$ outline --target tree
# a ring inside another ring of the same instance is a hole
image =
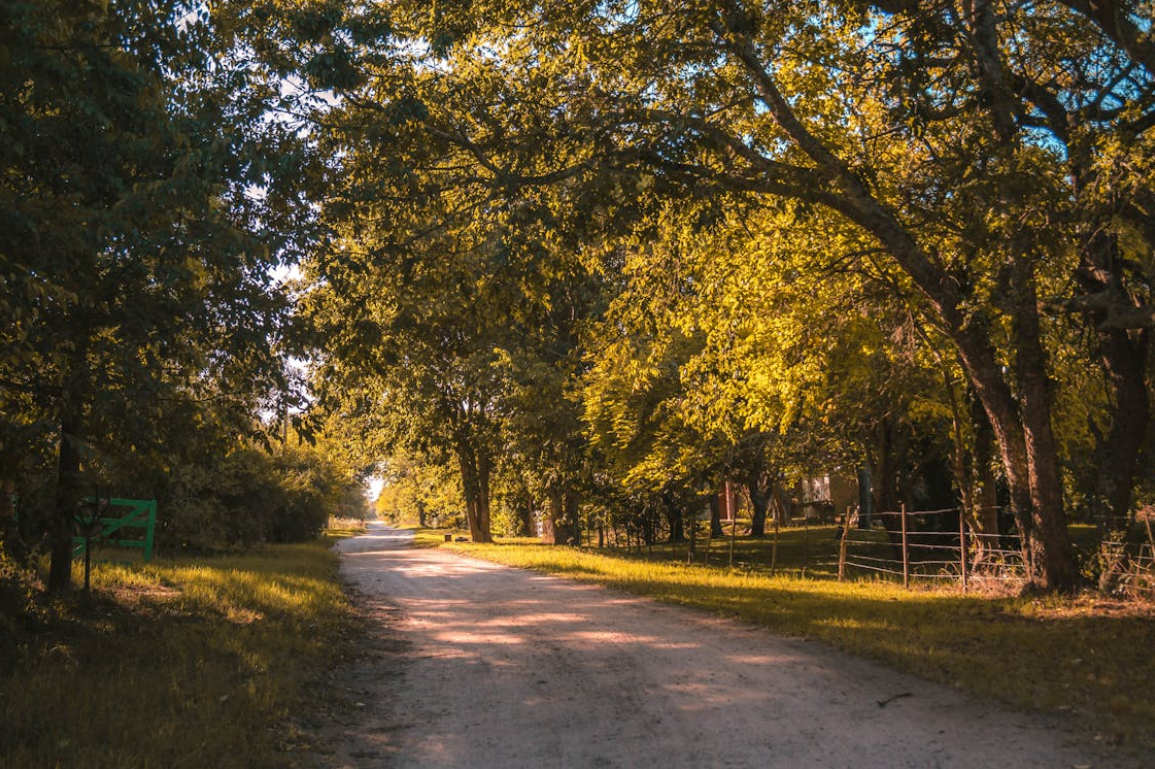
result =
[[[317,114],[318,140],[340,169],[332,175],[322,219],[331,229],[332,241],[312,259],[307,276],[314,283],[308,303],[322,347],[320,377],[335,409],[372,418],[397,450],[454,455],[459,470],[473,537],[481,542],[490,539],[490,504],[500,452],[510,470],[528,478],[560,517],[576,507],[585,468],[577,427],[577,408],[566,393],[582,361],[574,351],[580,322],[598,309],[598,281],[573,253],[582,214],[563,187],[522,188],[519,179],[533,176],[538,140],[504,148],[514,166],[522,156],[529,164],[503,175],[507,196],[495,195],[491,185],[495,171],[489,159],[465,142],[453,124],[428,125],[429,105],[443,105],[469,120],[470,98],[437,68],[421,68],[418,53],[396,40],[412,9],[401,3],[387,27],[374,27],[360,8],[341,20],[351,45],[323,55],[340,57],[345,66],[318,71],[307,61],[300,65],[312,88],[335,88],[338,103]],[[478,127],[489,134],[511,134],[516,126],[552,121],[559,99],[542,99],[536,84],[491,79],[508,111]],[[560,141],[552,147],[561,154],[583,143]],[[480,76],[493,69],[491,60],[476,67]]]
[[[496,191],[567,180],[628,196],[644,188],[704,195],[717,188],[743,192],[776,207],[783,199],[828,209],[858,229],[904,276],[896,291],[914,298],[925,321],[950,341],[994,432],[1033,579],[1041,588],[1070,589],[1077,577],[1064,525],[1063,487],[1054,428],[1050,326],[1063,321],[1040,314],[1040,304],[1087,315],[1096,341],[1095,358],[1109,394],[1099,456],[1112,461],[1101,483],[1100,518],[1108,525],[1125,518],[1136,454],[1147,423],[1147,396],[1143,375],[1149,324],[1144,259],[1151,230],[1148,214],[1152,74],[1149,44],[1131,4],[1037,3],[934,5],[913,2],[747,3],[731,0],[678,5],[611,3],[524,4],[475,2],[423,17],[402,3],[396,12],[403,35],[433,43],[408,49],[419,62],[407,70],[405,95],[382,105],[414,115],[414,128],[475,158],[475,182]],[[505,120],[520,109],[534,119]],[[605,168],[617,170],[614,183],[607,187]]]
[[[209,404],[242,432],[250,428],[255,407],[282,387],[280,352],[287,298],[271,286],[265,271],[277,261],[278,196],[253,191],[271,180],[266,151],[288,150],[281,129],[262,120],[259,100],[229,99],[234,83],[247,69],[215,35],[221,30],[190,14],[196,8],[182,4],[17,2],[4,4],[0,23],[8,56],[2,68],[6,174],[0,185],[4,211],[0,232],[0,271],[6,283],[4,331],[0,332],[0,397],[25,409],[17,424],[28,441],[5,447],[6,462],[20,463],[19,452],[55,434],[57,474],[51,528],[50,590],[65,591],[70,585],[73,518],[83,489],[82,478],[146,448],[160,421],[184,412],[179,404]]]
[[[378,512],[394,520],[415,522],[422,527],[431,526],[435,521],[440,525],[445,525],[453,517],[458,516],[465,507],[456,475],[446,465],[430,462],[424,458],[394,454],[385,462],[382,491],[376,502]]]

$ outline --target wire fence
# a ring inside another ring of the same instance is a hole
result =
[[[869,527],[859,528],[857,513],[851,512],[837,520],[837,553],[819,543],[817,560],[807,553],[807,538],[801,540],[804,575],[837,574],[838,580],[866,576],[902,582],[908,588],[912,583],[955,584],[966,590],[1013,590],[1029,580],[1021,539],[1007,510],[1000,507],[984,507],[968,511],[958,508],[910,511],[903,509],[872,514]],[[1096,569],[1114,576],[1110,593],[1143,601],[1155,601],[1155,537],[1149,524],[1146,543],[1102,544]],[[668,523],[658,514],[601,527],[587,527],[588,547],[593,545],[596,528],[598,546],[623,547],[632,552],[653,554],[657,541],[671,538]],[[710,562],[713,537],[699,532],[698,553],[694,555],[694,531],[706,523],[691,517],[679,542],[688,549],[688,557]],[[773,556],[769,572],[775,570]],[[677,554],[676,546],[667,552]]]
[[[1104,570],[1115,575],[1116,591],[1131,598],[1150,600],[1155,599],[1155,543],[1144,543],[1137,547],[1116,542],[1102,544],[1101,549]]]
[[[900,579],[908,588],[912,581],[954,581],[960,583],[964,591],[977,582],[1023,582],[1027,577],[1019,535],[977,531],[960,508],[924,511],[909,511],[904,509],[875,514],[873,518],[881,527],[858,528],[856,516],[848,516],[843,520],[837,566],[840,581],[855,573],[864,573],[890,579]]]

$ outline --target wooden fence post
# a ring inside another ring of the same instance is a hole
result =
[[[905,503],[901,504],[901,524],[902,546],[903,568],[903,581],[904,589],[909,589],[910,564],[909,559],[908,534],[907,511]]]
[[[848,534],[850,526],[850,520],[851,516],[849,508],[845,514],[840,541],[838,581],[843,582],[845,574],[847,543]]]
[[[960,524],[959,528],[960,540],[960,569],[962,585],[962,593],[965,595],[967,591],[967,554],[965,508],[960,508]]]
[[[773,522],[774,529],[773,536],[771,559],[770,572],[772,577],[776,572],[776,567],[778,550],[779,534],[779,518],[775,514]]]
[[[725,487],[726,510],[731,526],[730,537],[729,560],[728,567],[733,568],[734,553],[737,527],[736,510],[736,506],[734,503],[730,480],[725,480]]]

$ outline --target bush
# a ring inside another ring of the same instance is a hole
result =
[[[35,600],[35,578],[30,562],[17,544],[14,520],[9,517],[0,520],[0,675],[8,673],[17,660],[20,647],[25,644],[37,621],[38,609]]]
[[[161,547],[211,551],[235,549],[268,542],[302,542],[317,537],[330,516],[342,513],[342,501],[350,498],[350,488],[358,485],[318,452],[308,447],[299,446],[291,448],[283,447],[272,453],[253,447],[240,448],[208,465],[188,464],[175,468],[170,474],[168,491],[161,503],[162,532],[159,541]]]

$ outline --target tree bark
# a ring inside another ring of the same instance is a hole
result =
[[[534,532],[534,523],[533,518],[534,508],[532,500],[527,498],[518,504],[516,510],[519,524],[520,534],[524,536],[533,536]]]
[[[576,494],[566,492],[560,484],[550,489],[548,496],[547,514],[543,522],[542,541],[547,544],[576,545],[580,543],[580,528],[578,519],[578,498]]]
[[[1030,533],[1024,540],[1035,582],[1043,590],[1073,591],[1079,579],[1065,519],[1058,445],[1053,430],[1050,386],[1039,321],[1038,297],[1029,262],[1025,255],[1015,265],[1014,276],[1017,355],[1016,366],[1018,372],[1031,504],[1028,516],[1016,511],[1020,518],[1020,532],[1029,519]]]
[[[750,498],[752,509],[751,530],[750,537],[762,537],[765,533],[765,524],[770,505],[772,489],[772,483],[770,473],[764,471],[748,474],[745,480],[745,484]]]
[[[709,505],[711,514],[710,523],[710,536],[711,538],[724,536],[724,530],[721,521],[721,503],[720,494],[716,493],[710,497]]]
[[[66,401],[64,408],[65,413],[61,421],[58,455],[58,471],[55,500],[55,511],[51,533],[50,569],[47,585],[49,592],[60,594],[68,592],[71,588],[72,557],[74,548],[73,537],[75,533],[77,508],[80,502],[80,472],[81,466],[80,437],[80,420]]]
[[[985,535],[999,535],[999,519],[998,496],[992,465],[995,440],[988,417],[978,400],[969,397],[970,418],[974,435],[972,485],[974,501],[973,515],[968,521],[973,530]],[[979,537],[975,541],[975,562],[980,562],[988,557],[988,551],[999,549],[997,540]]]
[[[489,465],[469,444],[458,444],[458,456],[466,505],[466,515],[471,538],[474,542],[487,543],[493,541],[490,528],[489,491]]]
[[[552,490],[547,494],[546,507],[542,520],[541,541],[545,544],[559,544],[559,534],[560,520],[562,516],[562,501],[560,491]]]
[[[1109,311],[1090,312],[1089,320],[1096,329],[1097,353],[1103,369],[1109,394],[1110,426],[1105,435],[1097,431],[1095,458],[1095,488],[1091,503],[1093,516],[1104,537],[1118,538],[1125,530],[1129,522],[1134,474],[1150,420],[1150,408],[1146,377],[1146,370],[1150,333],[1147,329],[1125,330],[1104,328]],[[1111,231],[1109,221],[1098,221],[1081,252],[1080,285],[1085,294],[1108,294],[1119,305],[1134,306],[1135,302],[1126,291],[1119,273],[1119,265],[1122,261],[1117,238]]]
[[[579,495],[571,490],[566,493],[564,501],[565,525],[567,544],[575,547],[581,545],[582,537],[582,530],[579,509]]]
[[[1143,330],[1132,337],[1125,332],[1111,332],[1100,336],[1100,357],[1107,375],[1108,385],[1113,395],[1112,422],[1108,433],[1100,438],[1095,452],[1096,488],[1092,502],[1095,519],[1104,534],[1117,535],[1126,530],[1130,519],[1133,481],[1140,451],[1145,439],[1150,417],[1150,406],[1145,377],[1149,333]]]
[[[662,495],[663,508],[666,516],[670,531],[669,536],[669,542],[674,543],[682,542],[686,540],[684,521],[682,510],[677,504],[673,494],[665,491]]]
[[[493,541],[491,526],[491,490],[490,485],[492,469],[492,464],[487,454],[479,451],[477,456],[479,496],[478,501],[478,527],[481,533],[481,538],[474,540],[489,543]]]

